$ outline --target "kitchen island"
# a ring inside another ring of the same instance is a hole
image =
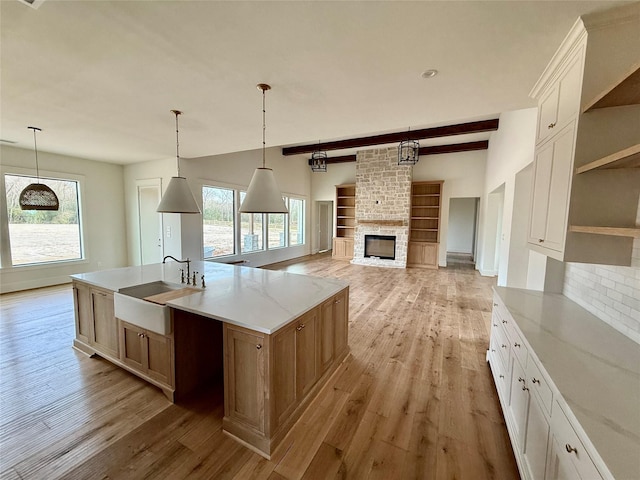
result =
[[[191,274],[196,271],[197,284],[183,296],[162,302],[171,315],[167,330],[153,330],[132,318],[127,321],[115,316],[114,295],[131,287],[159,282],[180,284],[182,264],[169,261],[167,263],[123,268],[72,275],[76,317],[76,336],[73,347],[89,355],[98,355],[159,387],[171,401],[178,401],[217,381],[224,381],[225,412],[222,429],[249,447],[268,458],[307,406],[348,353],[348,284],[339,280],[209,262],[193,261],[190,266]],[[201,275],[205,276],[206,288],[202,288]]]

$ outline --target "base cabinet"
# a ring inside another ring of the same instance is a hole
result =
[[[408,245],[407,266],[437,269],[438,267],[438,243],[422,242],[412,242],[410,241]]]
[[[354,255],[354,238],[347,238],[337,237],[333,239],[333,248],[332,255],[334,259],[345,260],[351,260]]]
[[[526,480],[581,480],[598,480],[603,479],[579,437],[560,406],[561,392],[553,391],[548,375],[498,295],[494,295],[490,344],[487,358],[490,364],[514,452],[522,478]]]
[[[237,326],[225,323],[223,327],[224,344],[226,349],[224,367],[225,413],[222,426],[226,432],[250,445],[259,453],[268,458],[320,388],[346,356],[348,349],[347,321],[348,317],[348,287],[271,335],[263,334]]]
[[[165,386],[170,388],[174,388],[174,365],[172,337],[159,334],[119,320],[120,327],[121,361],[134,369]]]
[[[114,307],[113,292],[73,281],[76,327],[76,338],[87,345],[91,349],[109,356],[118,357],[118,331],[114,313]]]

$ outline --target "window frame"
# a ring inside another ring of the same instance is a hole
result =
[[[204,260],[214,260],[220,258],[231,257],[239,255],[238,230],[238,226],[239,218],[237,214],[239,207],[239,196],[237,188],[232,186],[222,185],[211,182],[202,182],[200,192],[202,200],[202,219],[201,223],[202,227],[202,249],[201,249]],[[223,190],[227,190],[231,191],[233,204],[232,207],[232,238],[233,252],[229,254],[225,254],[216,256],[204,257],[204,250],[205,246],[204,239],[204,213],[205,209],[203,192],[205,188],[209,188]]]
[[[78,222],[80,249],[81,258],[13,265],[13,258],[11,248],[6,197],[6,175],[29,177],[37,180],[38,176],[34,175],[34,169],[30,169],[7,165],[0,167],[0,196],[3,200],[4,207],[0,207],[0,236],[2,240],[0,244],[0,269],[15,269],[26,270],[48,268],[54,268],[66,265],[81,264],[89,264],[90,248],[86,241],[85,227],[86,223],[86,215],[84,204],[85,176],[63,172],[40,169],[38,178],[65,181],[77,182]]]

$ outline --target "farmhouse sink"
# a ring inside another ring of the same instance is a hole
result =
[[[195,293],[201,289],[188,287],[184,285],[162,281],[157,281],[130,287],[125,287],[114,293],[114,311],[116,317],[127,322],[145,329],[164,335],[171,334],[171,320],[170,309],[163,303],[168,300]]]

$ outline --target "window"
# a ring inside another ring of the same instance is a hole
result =
[[[264,250],[263,219],[265,214],[241,213],[240,215],[241,229],[241,252],[245,253]],[[240,192],[240,205],[243,202],[247,192]]]
[[[285,214],[267,214],[268,220],[268,249],[283,247],[286,246],[285,217]]]
[[[19,203],[19,195],[27,185],[38,182],[36,177],[5,174],[6,202],[10,242],[11,262],[13,266],[76,260],[83,259],[83,254],[79,204],[79,186],[77,181],[45,178],[40,177],[39,181],[51,188],[59,198],[59,211],[33,211],[21,210]]]
[[[235,244],[234,240],[235,224],[234,190],[225,188],[207,186],[203,186],[202,192],[203,198],[203,240],[204,258],[212,258],[227,255],[231,255],[235,254]]]
[[[304,199],[289,198],[289,246],[304,245]]]

